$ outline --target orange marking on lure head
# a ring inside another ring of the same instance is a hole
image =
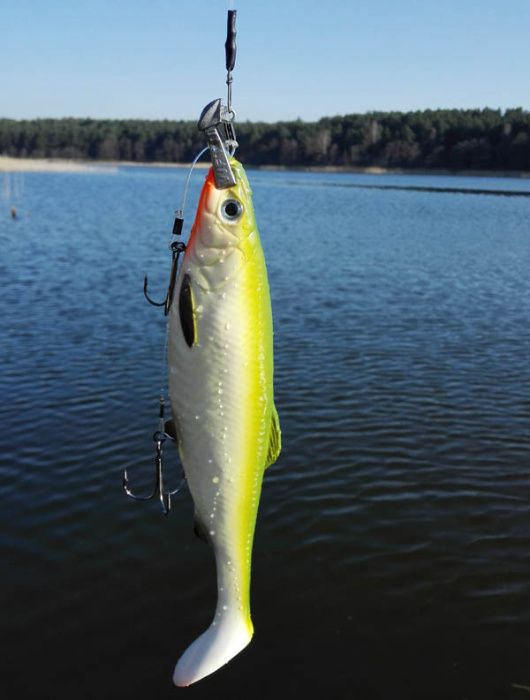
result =
[[[201,192],[193,225],[191,231],[188,246],[193,245],[196,234],[201,225],[204,213],[208,211],[208,203],[212,188],[215,189],[215,184],[213,168],[210,168],[204,182]]]

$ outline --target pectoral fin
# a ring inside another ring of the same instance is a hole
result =
[[[180,291],[179,302],[179,314],[181,327],[185,341],[190,348],[197,343],[197,332],[194,307],[194,302],[193,293],[190,276],[186,274],[184,276]]]
[[[193,522],[193,528],[195,536],[197,537],[207,544],[211,546],[211,540],[207,529],[195,511]]]
[[[266,468],[274,463],[277,459],[281,451],[281,432],[278,413],[275,406],[273,406],[269,441],[269,447],[265,465]]]
[[[172,419],[165,421],[164,428],[164,432],[171,438],[176,441],[177,441],[177,437],[175,424],[173,419]]]

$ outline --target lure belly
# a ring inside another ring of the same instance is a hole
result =
[[[211,169],[204,183],[193,228],[176,284],[174,300],[169,313],[169,388],[179,453],[195,507],[196,529],[212,546],[216,562],[218,595],[217,605],[211,626],[189,646],[177,663],[173,678],[176,685],[187,686],[210,674],[226,663],[250,642],[253,632],[249,600],[252,545],[264,469],[278,458],[281,447],[280,429],[273,397],[273,338],[271,306],[265,262],[254,217],[250,188],[244,169],[238,161],[231,159],[236,185],[228,189],[217,190]]]

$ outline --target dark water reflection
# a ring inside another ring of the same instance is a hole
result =
[[[127,501],[121,493],[121,469],[127,465],[137,484],[148,484],[161,369],[163,322],[141,297],[143,274],[149,270],[154,292],[167,282],[167,234],[185,175],[180,171],[125,169],[116,174],[26,175],[18,192],[20,219],[10,222],[5,201],[1,223],[1,398],[0,465],[3,631],[1,687],[5,698],[169,698],[184,693],[196,698],[251,696],[255,698],[322,696],[332,698],[521,698],[529,694],[513,684],[530,686],[530,205],[528,198],[333,187],[329,184],[373,184],[374,177],[250,172],[270,275],[276,330],[276,393],[285,443],[281,461],[266,474],[256,538],[252,598],[256,634],[252,645],[224,670],[184,692],[169,683],[175,658],[208,623],[215,602],[214,572],[208,549],[192,536],[190,498],[181,497],[167,520],[156,509]],[[375,184],[525,190],[520,181],[387,176],[375,180]]]

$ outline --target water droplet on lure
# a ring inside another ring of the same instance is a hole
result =
[[[219,483],[219,478],[218,476],[214,476],[212,479],[212,482],[215,484]]]

